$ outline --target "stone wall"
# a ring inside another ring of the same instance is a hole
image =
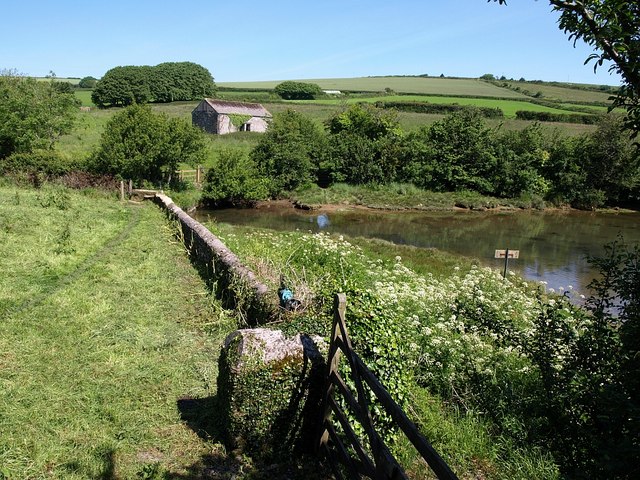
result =
[[[249,325],[258,325],[274,319],[279,315],[277,292],[270,291],[268,287],[259,281],[253,272],[243,265],[235,254],[230,250],[213,234],[205,227],[187,214],[174,203],[171,198],[163,194],[159,193],[154,196],[154,201],[166,210],[169,217],[179,222],[184,243],[190,255],[192,262],[199,271],[201,275],[210,285],[227,306],[235,308],[242,314]]]

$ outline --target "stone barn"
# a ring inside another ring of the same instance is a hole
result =
[[[262,105],[255,103],[248,103],[227,101],[205,98],[192,112],[192,124],[201,128],[208,133],[219,134],[225,134],[240,131],[244,131],[265,132],[268,126],[268,123],[272,116]]]

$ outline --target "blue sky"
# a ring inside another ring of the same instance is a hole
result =
[[[608,73],[605,65],[594,75],[592,65],[582,65],[592,50],[581,42],[575,47],[557,27],[557,16],[545,0],[510,0],[507,7],[480,0],[365,1],[353,0],[314,2],[282,0],[241,2],[210,0],[111,0],[102,2],[67,0],[0,0],[2,19],[0,34],[0,69],[14,69],[28,75],[43,76],[52,71],[62,77],[102,76],[109,68],[121,65],[154,65],[168,61],[192,61],[207,67],[218,82],[420,74],[474,77],[487,73],[507,77],[618,85],[619,77]]]

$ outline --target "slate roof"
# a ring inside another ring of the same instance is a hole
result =
[[[205,98],[204,101],[208,103],[215,111],[221,114],[234,114],[249,115],[253,117],[269,117],[273,116],[261,105],[256,103],[248,103],[228,101]]]

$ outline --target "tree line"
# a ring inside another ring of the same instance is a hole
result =
[[[471,191],[502,198],[528,198],[535,204],[569,205],[581,209],[615,206],[640,207],[640,157],[622,126],[622,118],[611,115],[602,118],[596,131],[576,137],[564,137],[548,132],[538,122],[520,131],[508,131],[488,126],[480,112],[468,109],[453,113],[430,125],[413,132],[403,132],[393,112],[360,103],[336,113],[322,127],[300,114],[291,110],[277,114],[258,144],[248,155],[230,152],[223,153],[209,173],[203,199],[213,204],[243,204],[269,197],[277,197],[311,183],[325,187],[337,182],[355,185],[369,184],[408,183],[430,191]],[[245,176],[239,169],[253,173]]]
[[[196,100],[215,95],[216,88],[212,74],[205,68],[192,62],[168,62],[153,66],[120,66],[110,69],[96,84],[91,96],[93,103],[102,108],[112,106],[126,106],[134,103],[141,104],[151,102],[163,103],[167,102]]]

